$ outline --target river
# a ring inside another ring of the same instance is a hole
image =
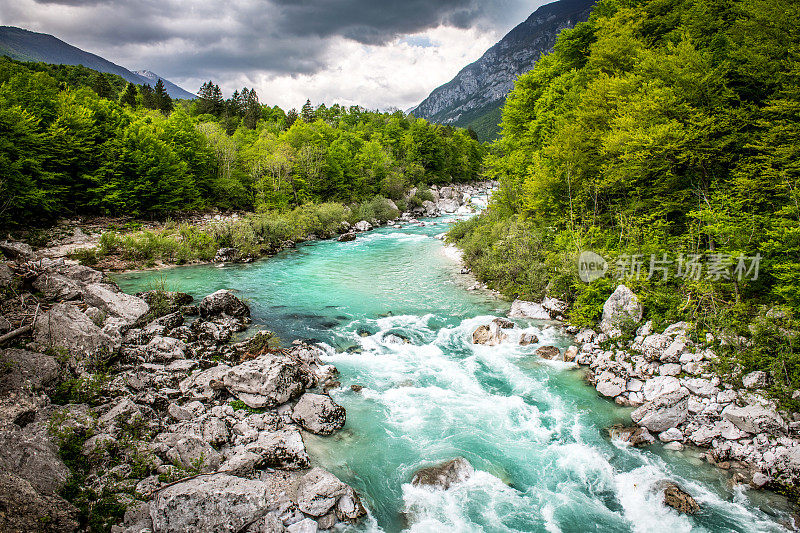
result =
[[[313,459],[364,494],[371,516],[358,530],[433,532],[511,531],[586,532],[783,531],[780,499],[756,491],[730,488],[724,473],[700,461],[695,452],[669,452],[656,445],[641,451],[608,440],[604,428],[627,419],[629,411],[599,397],[570,364],[538,360],[533,353],[540,344],[570,345],[570,338],[547,323],[518,320],[510,341],[494,348],[470,344],[473,329],[507,313],[509,304],[485,292],[465,290],[468,281],[436,235],[446,230],[446,221],[438,218],[433,225],[378,229],[348,243],[325,241],[306,243],[269,259],[245,265],[200,265],[114,276],[123,290],[132,293],[149,288],[161,278],[170,290],[186,291],[198,298],[224,287],[234,290],[250,304],[255,326],[273,330],[286,341],[311,338],[330,346],[328,361],[340,369],[342,386],[330,394],[347,409],[347,426],[333,437],[304,436]],[[458,456],[465,456],[478,471],[468,482],[437,492],[409,485],[415,470]],[[653,487],[661,479],[674,479],[696,498],[703,510],[692,518],[663,507]],[[521,348],[514,340],[523,329],[537,333],[541,343]],[[409,340],[405,343],[391,343],[385,338],[391,332]],[[364,387],[357,393],[351,385]]]

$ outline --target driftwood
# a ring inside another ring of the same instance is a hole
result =
[[[39,308],[38,303],[37,306],[32,323],[27,325],[24,325],[1,336],[0,337],[0,345],[27,332],[32,330],[34,327],[38,316]]]

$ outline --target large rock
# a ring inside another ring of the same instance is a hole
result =
[[[204,318],[223,314],[235,317],[245,317],[250,316],[250,311],[247,305],[245,304],[229,290],[222,289],[204,297],[199,306],[200,315]]]
[[[664,504],[675,509],[681,513],[693,515],[697,513],[700,509],[699,505],[692,496],[683,490],[680,486],[673,482],[664,480],[656,483],[654,489],[664,492]]]
[[[609,371],[607,371],[602,373],[597,377],[596,386],[597,391],[604,396],[609,397],[615,397],[627,390],[627,383],[625,379],[616,375]]]
[[[64,499],[54,494],[38,492],[28,481],[10,472],[0,472],[0,531],[11,533],[16,533],[45,531],[55,533],[70,532],[78,530],[77,515],[77,509]]]
[[[28,261],[36,260],[37,257],[31,246],[25,243],[12,241],[2,241],[0,244],[0,251],[6,256],[13,259],[25,262]]]
[[[177,359],[185,359],[187,347],[183,341],[169,337],[155,336],[147,345],[145,350],[150,361],[161,362],[168,362]]]
[[[780,415],[773,410],[760,405],[754,404],[748,405],[744,407],[739,407],[735,404],[731,404],[722,411],[722,416],[731,422],[738,428],[744,432],[756,434],[764,432],[774,435],[779,434],[785,434],[788,428],[786,423]]]
[[[223,385],[234,395],[252,408],[271,407],[282,404],[300,395],[304,391],[309,379],[301,363],[287,356],[271,354],[267,354],[229,369],[223,377]]]
[[[648,446],[654,443],[655,439],[646,428],[631,426],[615,425],[607,429],[612,439],[618,440],[628,444],[634,447],[643,447]]]
[[[421,469],[416,472],[413,477],[411,483],[416,486],[428,486],[439,489],[446,490],[454,484],[463,482],[470,478],[474,473],[474,469],[470,463],[463,457],[458,457],[442,464]]]
[[[302,478],[297,492],[297,503],[300,510],[309,515],[316,517],[322,516],[329,512],[336,504],[339,498],[347,492],[348,486],[342,482],[333,474],[321,468],[315,467]]]
[[[496,346],[508,338],[508,335],[503,332],[501,327],[497,322],[493,322],[488,325],[484,325],[480,326],[473,332],[472,339],[473,344],[480,344],[488,346]]]
[[[82,284],[59,274],[51,273],[44,273],[36,278],[33,284],[33,288],[41,292],[46,300],[51,301],[73,300],[80,297],[82,290]]]
[[[245,530],[246,526],[267,513],[279,500],[279,495],[272,492],[270,486],[264,482],[236,477],[226,474],[217,474],[209,476],[203,476],[176,484],[160,491],[150,504],[150,515],[153,525],[153,531],[159,533],[188,533],[225,532],[235,533]]]
[[[355,230],[360,232],[364,232],[372,230],[373,228],[372,224],[367,221],[363,220],[358,222],[354,225]]]
[[[196,470],[202,472],[212,472],[217,470],[222,462],[222,457],[218,452],[202,439],[192,436],[188,436],[177,441],[175,445],[166,454],[168,459],[173,463],[181,466],[186,469]]]
[[[308,431],[321,435],[330,435],[344,426],[346,419],[346,413],[344,408],[336,403],[327,395],[308,393],[304,393],[295,406],[292,413],[292,419]]]
[[[100,283],[93,283],[86,286],[83,291],[83,298],[84,302],[91,306],[96,307],[103,311],[109,316],[120,318],[125,325],[131,326],[141,319],[150,309],[148,304],[143,299],[117,291],[113,291],[113,286]]]
[[[641,350],[643,354],[648,361],[660,361],[667,349],[671,346],[673,342],[672,338],[662,334],[650,334],[643,341]]]
[[[650,401],[661,395],[670,393],[680,389],[681,385],[679,379],[672,376],[659,376],[646,380],[642,389],[645,400]]]
[[[630,325],[635,324],[641,321],[643,312],[642,307],[634,293],[624,285],[619,285],[614,292],[604,304],[601,324],[601,328],[604,333],[608,334],[617,329]]]
[[[58,303],[52,306],[49,311],[37,319],[35,330],[35,341],[40,345],[52,348],[63,348],[74,354],[93,353],[102,350],[115,351],[118,346],[116,341],[106,334],[87,316],[75,305]]]
[[[632,420],[638,424],[645,427],[652,432],[660,433],[676,426],[685,421],[688,416],[688,401],[689,391],[682,388],[675,391],[657,396],[656,398],[643,404],[631,413]]]
[[[0,395],[4,395],[16,390],[27,390],[36,391],[48,388],[56,384],[60,377],[60,367],[54,358],[45,354],[18,349],[7,349],[0,352],[0,364],[4,370],[0,374]]]
[[[511,309],[508,315],[511,318],[521,318],[545,320],[550,320],[550,313],[539,303],[526,301],[517,299],[512,304]]]
[[[0,470],[10,472],[26,480],[40,493],[55,494],[63,487],[69,472],[59,455],[57,446],[39,432],[34,433],[20,428],[15,424],[7,424],[0,432]]]
[[[310,459],[307,453],[299,430],[293,428],[272,432],[264,432],[260,433],[257,440],[247,445],[245,450],[256,454],[260,456],[259,466],[294,470],[307,468],[310,464]]]
[[[749,389],[754,389],[763,388],[768,385],[768,374],[763,371],[755,371],[747,374],[742,378],[742,382],[745,387]]]

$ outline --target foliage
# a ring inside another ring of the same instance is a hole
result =
[[[454,228],[450,237],[465,247],[465,258],[477,273],[506,294],[537,296],[545,291],[573,302],[571,320],[586,326],[598,319],[603,299],[619,281],[628,284],[641,298],[647,315],[659,328],[678,320],[694,321],[698,333],[740,330],[752,347],[735,355],[739,368],[769,370],[786,387],[800,385],[800,379],[789,362],[778,369],[779,351],[794,353],[793,348],[759,326],[749,328],[763,306],[784,305],[795,314],[800,310],[800,192],[800,48],[800,4],[771,0],[600,0],[588,21],[560,34],[554,52],[541,58],[532,71],[519,77],[503,108],[502,135],[487,154],[485,175],[501,182],[488,214]],[[699,277],[647,277],[648,260],[663,253],[691,255],[761,256],[759,277]],[[620,258],[639,253],[645,264],[643,278],[610,279],[621,272],[612,270],[608,279],[586,284],[577,279],[576,257],[582,250],[594,250],[613,264]]]
[[[476,179],[484,149],[466,131],[438,125],[397,112],[368,111],[358,106],[304,106],[302,116],[260,103],[255,90],[244,88],[225,101],[219,87],[210,81],[202,85],[198,100],[172,102],[162,82],[137,87],[113,76],[78,67],[24,63],[2,58],[0,62],[0,189],[0,226],[43,224],[71,214],[98,214],[166,217],[171,213],[209,207],[286,212],[308,203],[360,203],[380,194],[399,201],[406,187],[423,183],[438,183]]]

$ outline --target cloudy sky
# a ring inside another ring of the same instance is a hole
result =
[[[228,95],[236,88],[255,87],[262,102],[288,107],[300,107],[308,97],[315,103],[361,104],[369,108],[409,108],[424,99],[432,89],[452,78],[462,67],[480,57],[482,53],[547,0],[195,0],[0,0],[0,25],[11,25],[46,33],[133,70],[149,69],[195,93],[204,80],[214,79]]]

